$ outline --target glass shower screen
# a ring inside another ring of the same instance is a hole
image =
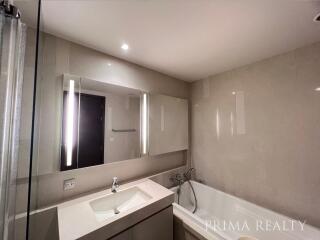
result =
[[[17,172],[18,151],[19,139],[20,109],[22,89],[25,41],[25,27],[16,16],[9,14],[2,4],[0,10],[0,70],[1,74],[0,83],[0,218],[0,239],[14,239],[14,225],[16,184]]]

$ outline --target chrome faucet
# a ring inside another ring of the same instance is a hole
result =
[[[118,179],[117,177],[113,177],[112,187],[111,188],[111,192],[116,193],[118,188],[119,188]]]

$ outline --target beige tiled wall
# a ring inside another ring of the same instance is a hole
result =
[[[196,169],[197,178],[202,179],[209,185],[294,218],[306,219],[308,223],[320,227],[320,103],[320,92],[315,91],[315,87],[320,87],[320,43],[318,43],[278,56],[196,82],[192,84],[192,162]]]

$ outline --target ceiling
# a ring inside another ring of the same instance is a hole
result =
[[[320,40],[320,23],[313,22],[313,18],[320,12],[320,0],[311,0],[77,0],[42,0],[42,27],[47,32],[129,61],[186,81],[193,81],[273,56]],[[119,47],[126,42],[130,47],[128,51],[124,51]],[[26,20],[31,12],[27,10],[21,14],[26,14]]]

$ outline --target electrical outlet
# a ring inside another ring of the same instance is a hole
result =
[[[75,178],[70,179],[64,180],[64,184],[63,185],[64,191],[69,190],[74,188],[76,184]]]

